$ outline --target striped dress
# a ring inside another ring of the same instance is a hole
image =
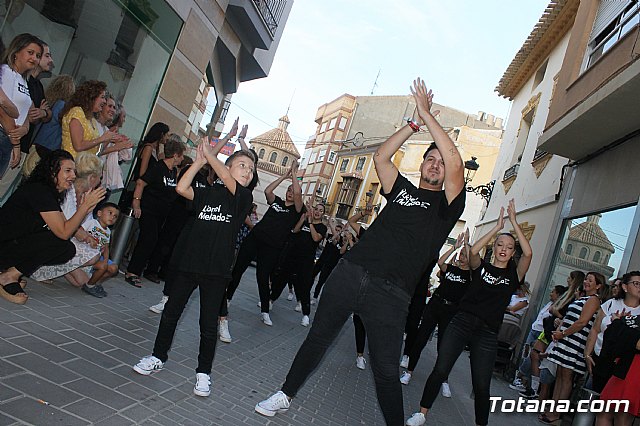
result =
[[[588,336],[593,325],[597,311],[589,321],[586,326],[579,331],[559,340],[549,355],[548,359],[558,365],[572,370],[577,374],[583,375],[586,371],[586,366],[584,356],[584,350]],[[584,306],[591,296],[586,296],[576,300],[570,304],[559,331],[564,331],[576,322],[579,318],[582,312]]]

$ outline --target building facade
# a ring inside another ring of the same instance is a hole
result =
[[[222,114],[225,96],[236,92],[240,82],[267,77],[294,0],[85,0],[81,1],[41,0],[7,2],[6,14],[0,24],[0,33],[6,47],[16,34],[30,32],[49,44],[55,63],[54,75],[69,74],[79,83],[92,79],[105,80],[109,90],[127,109],[127,120],[122,132],[137,143],[151,124],[159,121],[167,123],[172,131],[183,136],[185,140],[198,134],[197,128],[192,132],[197,114],[194,110],[194,102],[197,109],[207,85],[215,92],[214,121]],[[46,86],[51,78],[45,78],[42,83]]]
[[[507,207],[509,200],[514,199],[518,213],[518,220],[533,249],[534,255],[527,276],[534,292],[539,288],[546,288],[543,276],[544,263],[542,254],[553,232],[553,218],[559,206],[556,195],[560,191],[562,171],[568,159],[538,149],[538,139],[544,129],[552,99],[559,95],[557,91],[558,74],[562,66],[579,1],[552,1],[504,73],[496,89],[499,94],[511,100],[510,114],[506,122],[502,146],[498,156],[492,178],[496,183],[488,206],[474,233],[474,238],[484,235],[495,225],[501,207]],[[505,226],[506,233],[512,230],[508,221]],[[558,284],[566,283],[566,278]]]

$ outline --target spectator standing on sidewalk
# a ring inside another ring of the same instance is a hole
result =
[[[60,119],[60,113],[66,104],[75,92],[75,84],[72,77],[68,75],[59,75],[50,82],[45,92],[45,97],[49,105],[51,105],[51,119],[41,125],[33,140],[36,150],[41,158],[46,152],[61,149],[62,137],[62,129]]]
[[[457,312],[448,326],[439,349],[435,366],[426,383],[420,404],[420,410],[407,420],[406,424],[410,426],[419,426],[426,423],[426,415],[431,408],[444,382],[467,344],[470,348],[471,372],[474,393],[475,425],[488,425],[491,379],[497,351],[498,332],[502,323],[505,310],[513,294],[522,283],[531,263],[532,253],[531,247],[517,221],[514,201],[510,200],[507,210],[509,219],[517,236],[515,237],[508,233],[497,234],[504,228],[504,208],[501,208],[496,225],[486,234],[473,244],[470,250],[469,263],[472,270],[471,277],[471,285],[460,302]],[[493,261],[489,264],[480,258],[480,253],[494,237],[493,250]],[[516,246],[516,238],[522,249],[522,254],[517,264],[512,260]]]
[[[132,368],[138,373],[147,375],[161,370],[168,356],[178,322],[189,299],[195,289],[200,288],[200,342],[194,394],[203,397],[210,396],[210,377],[217,339],[217,324],[219,311],[229,279],[235,250],[235,242],[240,226],[251,208],[252,198],[251,191],[246,188],[255,174],[253,157],[246,152],[240,151],[230,156],[225,164],[218,160],[207,143],[201,143],[198,147],[196,159],[180,181],[177,190],[180,195],[193,202],[194,215],[190,218],[179,238],[172,259],[172,270],[168,279],[173,281],[170,287],[170,295],[163,311],[152,355],[142,359]],[[195,188],[190,184],[204,163],[209,163],[219,178],[212,186]]]
[[[54,66],[54,62],[48,44],[42,41],[43,49],[42,55],[38,64],[31,72],[26,81],[29,89],[29,95],[33,104],[29,111],[29,119],[30,125],[29,130],[26,135],[21,138],[21,151],[28,155],[35,135],[39,132],[42,125],[51,121],[53,116],[51,106],[45,96],[45,89],[40,79],[50,77]]]
[[[351,313],[359,313],[368,334],[370,359],[378,398],[385,421],[392,426],[402,424],[404,417],[401,385],[397,377],[404,328],[411,296],[429,261],[434,258],[464,209],[465,199],[463,162],[457,149],[435,118],[436,112],[431,112],[433,96],[422,80],[416,79],[411,89],[421,122],[426,125],[435,142],[428,148],[422,164],[419,188],[400,174],[391,159],[410,136],[420,130],[420,123],[413,120],[398,130],[377,149],[374,160],[384,196],[389,201],[361,242],[342,258],[327,281],[309,334],[297,353],[281,391],[256,405],[255,410],[262,415],[270,416],[287,411],[290,401],[319,363]]]

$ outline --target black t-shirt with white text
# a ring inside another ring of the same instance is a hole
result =
[[[385,278],[400,286],[412,295],[418,282],[433,259],[438,257],[438,253],[456,222],[464,210],[466,193],[463,189],[449,205],[444,191],[433,191],[417,188],[399,173],[389,194],[381,193],[389,201],[359,242],[344,258],[363,267],[372,274]]]
[[[301,213],[297,212],[294,204],[286,206],[284,200],[275,195],[275,199],[261,220],[254,227],[251,232],[264,243],[275,248],[282,248],[289,238],[292,230],[296,224],[299,218]]]
[[[42,212],[62,211],[59,203],[55,189],[47,186],[41,182],[22,184],[11,196],[0,210],[0,241],[7,241],[23,237],[37,232],[50,231],[40,214]]]
[[[506,307],[508,306],[512,295],[516,291],[519,286],[519,281],[515,262],[510,261],[507,268],[499,268],[482,260],[480,266],[472,271],[472,282],[467,292],[460,302],[459,309],[461,311],[468,312],[484,320],[487,325],[492,329],[497,332],[501,326]]]
[[[235,253],[235,245],[238,232],[252,206],[253,199],[251,191],[237,184],[235,196],[219,180],[212,186],[194,188],[193,211],[179,237],[174,249],[171,264],[179,271],[226,277],[230,277]]]
[[[458,304],[469,288],[470,280],[470,270],[464,270],[454,265],[447,264],[446,272],[441,272],[440,284],[434,294],[455,304]]]
[[[291,242],[292,245],[290,253],[291,256],[299,259],[308,260],[313,260],[315,257],[316,250],[319,244],[319,242],[314,241],[312,237],[309,223],[305,220],[299,232],[297,233],[293,233],[293,238]],[[312,224],[316,232],[324,236],[327,231],[327,227],[321,223]]]
[[[340,250],[344,242],[342,237],[338,237],[337,241],[333,242],[333,237],[330,233],[326,238],[324,247],[320,257],[319,261],[324,264],[333,265],[337,264],[342,255],[341,256]]]
[[[147,183],[143,192],[140,203],[143,214],[166,215],[171,204],[175,200],[178,195],[176,191],[177,179],[177,168],[169,169],[164,161],[160,161],[148,169],[144,175],[140,178]]]

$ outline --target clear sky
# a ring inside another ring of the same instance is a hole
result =
[[[486,1],[456,0],[397,0],[391,1],[369,0],[340,1],[334,0],[295,0],[268,77],[240,84],[238,91],[233,97],[225,128],[229,128],[234,118],[240,116],[241,123],[249,125],[248,139],[277,126],[279,117],[285,114],[291,100],[289,133],[302,152],[305,141],[317,130],[314,118],[318,107],[346,93],[354,95],[370,95],[379,69],[380,73],[374,95],[407,95],[412,80],[420,75],[434,91],[436,102],[470,113],[484,111],[506,119],[510,103],[496,94],[494,89],[509,64],[542,14],[550,0]]]

